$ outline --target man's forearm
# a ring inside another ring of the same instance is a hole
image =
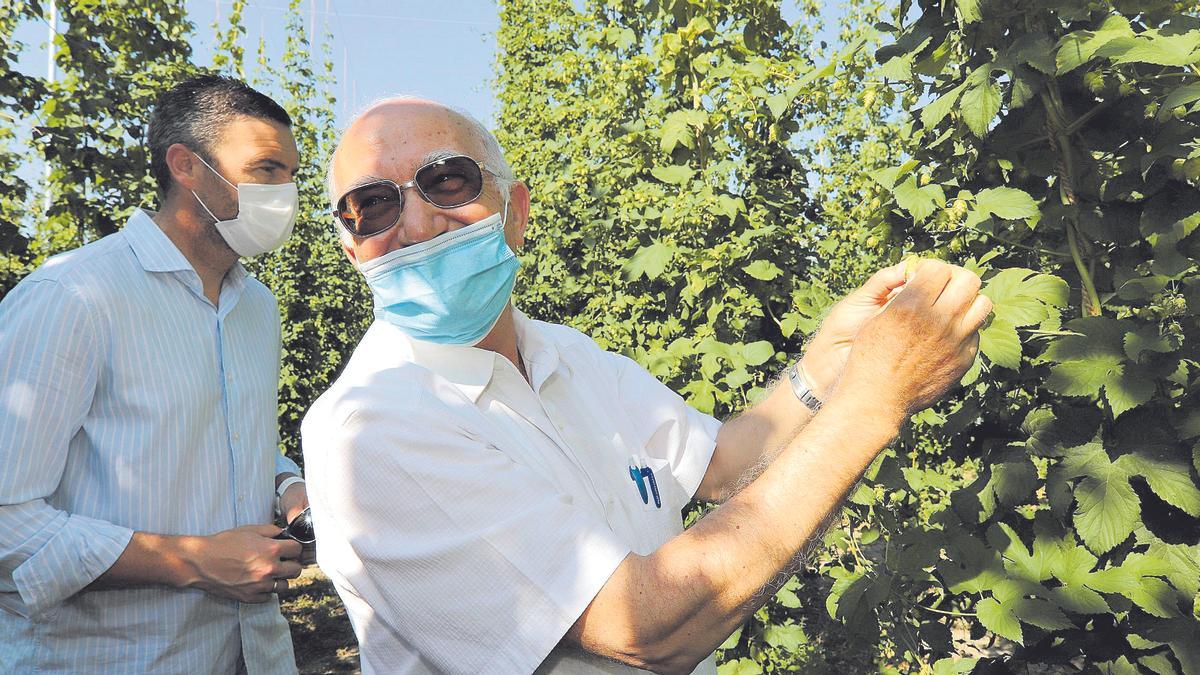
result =
[[[686,669],[706,656],[767,599],[761,591],[817,534],[877,454],[896,434],[903,416],[893,408],[881,408],[873,418],[862,418],[863,401],[869,400],[870,392],[842,391],[826,404],[826,409],[789,442],[759,478],[696,525],[646,557],[630,556],[619,568],[571,632],[573,637],[589,650],[604,653],[605,644],[632,644],[636,655],[613,653],[607,655],[665,670]],[[614,630],[625,634],[589,644],[589,631],[584,628],[594,620],[598,630]],[[636,607],[623,606],[630,599],[655,598]]]
[[[95,590],[155,585],[175,587],[185,587],[196,577],[188,561],[187,551],[194,546],[195,537],[174,536],[135,532],[126,548],[112,566],[89,586],[88,590]]]
[[[703,481],[697,491],[697,496],[714,501],[725,501],[754,480],[797,436],[813,417],[812,411],[799,401],[791,387],[785,370],[773,385],[765,398],[744,412],[726,421],[718,434],[717,447]],[[821,386],[822,396],[833,390],[833,383]],[[817,391],[815,383],[809,382],[810,387]]]

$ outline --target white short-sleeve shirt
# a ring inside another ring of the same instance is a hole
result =
[[[628,553],[648,554],[682,531],[681,511],[701,483],[714,449],[719,422],[695,410],[630,359],[606,352],[574,329],[530,320],[516,312],[518,343],[530,382],[506,359],[486,350],[416,341],[383,320],[373,323],[337,382],[312,407],[301,428],[309,490],[318,541],[318,562],[339,590],[359,640],[364,672],[561,673],[634,672],[630,668],[558,644]],[[645,499],[630,474],[630,459],[638,456],[653,470],[661,505],[649,493]],[[695,672],[716,673],[711,656]]]

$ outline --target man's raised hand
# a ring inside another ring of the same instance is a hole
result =
[[[803,365],[814,392],[820,399],[827,399],[841,377],[857,334],[866,323],[880,312],[895,293],[905,282],[905,267],[903,263],[879,270],[869,278],[867,282],[838,302],[823,321],[819,330],[806,347]]]
[[[864,324],[856,339],[847,363],[844,381],[854,383],[857,391],[871,394],[882,408],[906,417],[934,403],[959,381],[978,354],[979,330],[992,310],[991,301],[978,293],[982,282],[973,272],[938,261],[924,260],[917,264],[907,283],[882,312]]]

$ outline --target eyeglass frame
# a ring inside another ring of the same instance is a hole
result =
[[[484,182],[481,175],[485,172],[498,179],[501,175],[470,155],[460,153],[434,159],[418,167],[414,172],[414,178],[402,183],[397,183],[389,179],[380,179],[358,185],[344,192],[335,203],[335,207],[331,213],[338,225],[350,235],[359,239],[368,239],[389,231],[398,224],[404,208],[404,192],[409,189],[416,188],[421,198],[437,208],[446,209],[458,208],[477,201],[484,193]],[[400,199],[400,208],[393,223],[371,234],[361,235],[354,232],[344,223],[341,217],[342,211],[336,207],[352,192],[377,185],[390,185],[395,188]],[[417,182],[416,175],[426,168],[435,164],[458,158],[464,158],[474,163],[481,173],[480,191],[470,199],[456,204],[443,206],[436,203],[428,196]]]

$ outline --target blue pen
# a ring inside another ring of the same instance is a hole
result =
[[[631,457],[628,468],[629,474],[631,478],[637,486],[643,503],[648,503],[648,495],[641,468],[636,463],[636,459]]]
[[[641,466],[641,474],[648,480],[656,508],[661,508],[661,501],[660,494],[655,476],[653,470],[648,466],[648,461],[643,458],[639,458]],[[646,502],[645,496],[642,501]]]

